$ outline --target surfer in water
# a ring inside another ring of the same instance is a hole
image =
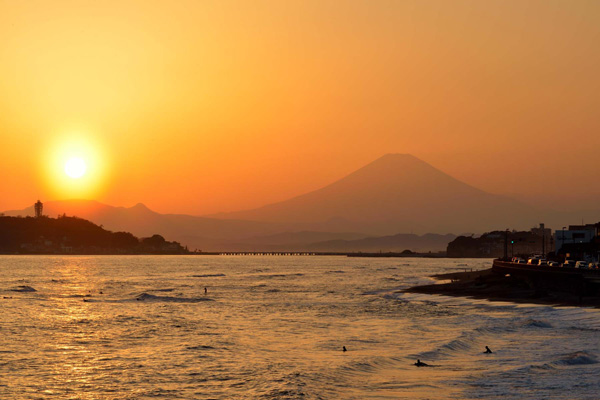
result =
[[[425,363],[420,361],[420,359],[418,359],[416,363],[414,363],[415,366],[420,367],[429,366],[429,365]]]
[[[346,352],[347,350],[345,346],[344,346],[343,345],[343,350],[341,351]]]
[[[486,349],[484,353],[487,354],[489,354],[493,353],[489,347],[487,346],[485,346]]]

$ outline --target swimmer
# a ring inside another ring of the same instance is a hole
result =
[[[491,349],[487,346],[485,346],[486,350],[484,353],[486,354],[490,354],[492,353]]]
[[[418,367],[429,366],[429,365],[420,361],[420,359],[418,359],[416,363],[413,364]]]

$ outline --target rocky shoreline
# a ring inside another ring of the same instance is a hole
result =
[[[460,297],[465,297],[495,301],[539,304],[557,306],[584,306],[600,308],[600,296],[582,296],[572,293],[561,291],[533,288],[524,280],[516,277],[495,273],[491,268],[487,270],[458,272],[431,276],[436,279],[450,282],[412,287],[401,291],[409,293],[433,294]]]

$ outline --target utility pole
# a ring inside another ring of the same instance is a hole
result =
[[[504,245],[504,260],[507,260],[508,258],[508,234],[509,230],[507,229],[505,230]]]
[[[546,257],[545,248],[545,230],[542,230],[542,255],[544,259]]]

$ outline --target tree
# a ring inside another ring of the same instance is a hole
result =
[[[156,234],[151,237],[147,238],[143,238],[142,241],[143,244],[149,246],[156,248],[160,248],[162,246],[166,243],[166,240],[160,235]]]

